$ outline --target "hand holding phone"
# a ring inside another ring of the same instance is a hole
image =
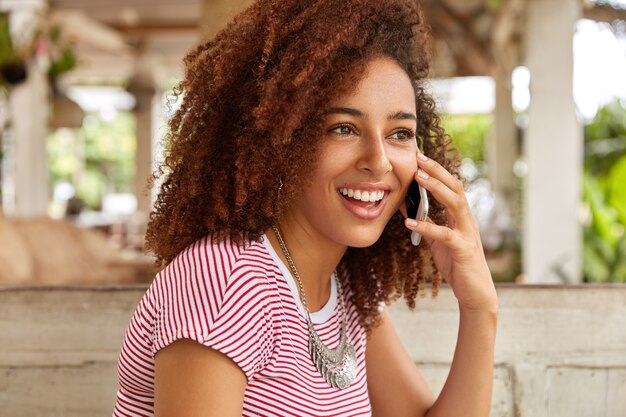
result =
[[[413,180],[409,187],[406,197],[405,197],[407,209],[407,216],[418,221],[424,221],[428,214],[429,208],[427,191],[413,179]],[[411,232],[410,237],[413,245],[418,246],[421,240],[421,234],[415,232]],[[417,137],[416,139],[416,146],[417,144]]]

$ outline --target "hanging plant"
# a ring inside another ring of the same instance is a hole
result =
[[[10,86],[14,86],[24,81],[27,76],[27,63],[31,58],[42,57],[49,61],[48,76],[51,87],[55,89],[58,78],[63,74],[73,69],[77,63],[73,42],[62,36],[62,29],[59,25],[50,26],[44,23],[36,30],[32,39],[19,49],[15,47],[10,33],[8,12],[1,12],[0,17],[0,83]]]
[[[62,30],[60,26],[56,25],[49,28],[39,39],[40,45],[50,60],[50,65],[48,71],[48,78],[53,89],[56,88],[56,84],[59,77],[63,74],[71,70],[77,65],[77,61],[73,43],[62,36]]]
[[[10,33],[9,22],[9,15],[5,12],[0,12],[0,83],[5,84],[10,86],[19,84],[25,80],[27,75],[25,61],[18,56],[15,51]]]

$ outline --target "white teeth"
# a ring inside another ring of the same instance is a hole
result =
[[[376,202],[381,200],[384,198],[385,192],[381,190],[382,191],[364,191],[345,188],[341,188],[340,191],[343,195],[365,202]]]

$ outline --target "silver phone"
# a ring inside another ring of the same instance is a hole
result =
[[[428,214],[429,208],[427,191],[413,179],[405,198],[406,202],[408,217],[420,221],[424,221]],[[410,234],[411,241],[414,246],[418,246],[421,240],[421,234],[412,231]],[[417,137],[416,140],[416,145],[420,146],[417,143]]]

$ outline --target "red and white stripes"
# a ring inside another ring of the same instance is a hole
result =
[[[191,339],[223,353],[233,360],[245,373],[248,383],[244,396],[243,416],[371,416],[365,369],[365,333],[359,322],[358,312],[349,299],[349,290],[345,288],[348,338],[357,351],[357,377],[350,387],[340,390],[330,387],[316,370],[307,350],[308,334],[296,285],[288,271],[266,238],[239,245],[228,239],[222,240],[209,236],[191,245],[158,274],[138,305],[125,334],[118,363],[119,387],[113,416],[153,416],[154,392],[154,354],[181,337]],[[337,300],[336,282],[333,277],[330,300],[322,309],[311,316],[319,336],[326,345],[332,348],[338,344],[341,318]]]

